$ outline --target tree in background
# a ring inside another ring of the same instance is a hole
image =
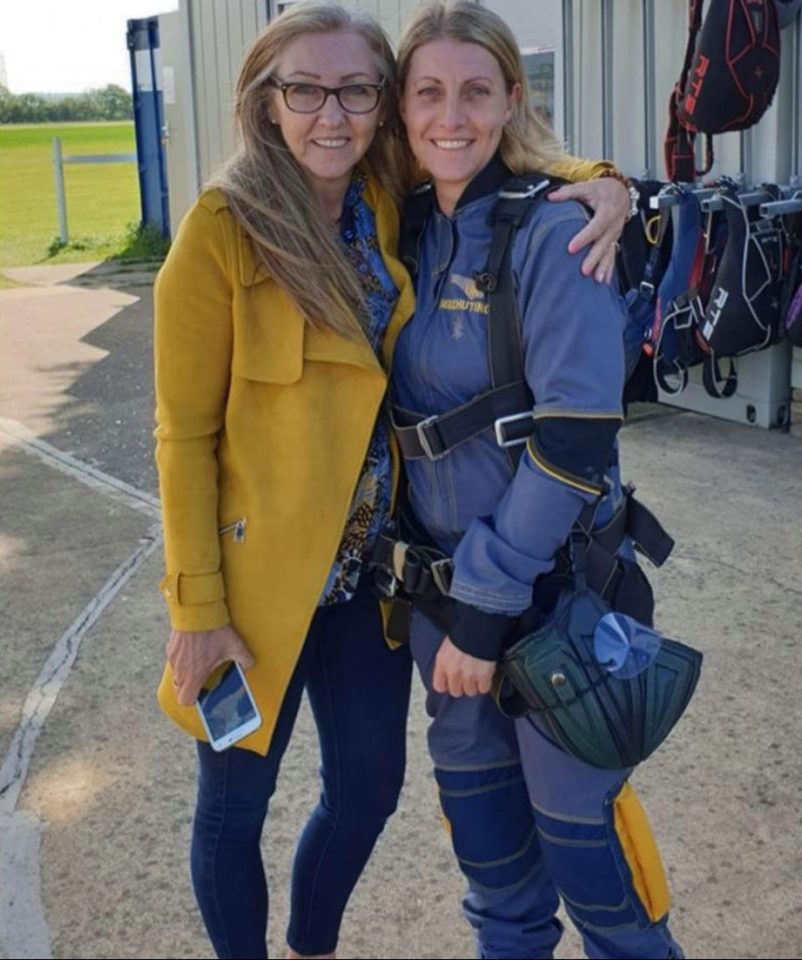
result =
[[[13,94],[0,83],[0,123],[45,123],[52,122],[129,120],[133,118],[133,103],[131,94],[118,85],[110,84],[102,88],[75,95],[60,95],[44,96],[36,94]]]

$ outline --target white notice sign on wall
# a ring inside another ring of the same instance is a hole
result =
[[[162,79],[163,83],[163,99],[165,104],[176,104],[175,81],[175,71],[173,67],[169,66],[164,66]]]

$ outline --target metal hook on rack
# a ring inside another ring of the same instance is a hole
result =
[[[743,207],[750,207],[770,202],[776,199],[772,193],[764,189],[759,189],[751,191],[745,191],[737,194],[737,201]],[[701,197],[701,209],[706,213],[718,211],[724,209],[725,199],[721,190],[715,189],[709,195]]]
[[[788,198],[781,200],[776,200],[769,202],[761,203],[759,211],[761,216],[770,218],[802,212],[802,189],[798,189]]]
[[[700,204],[702,211],[706,213],[714,212],[722,210],[724,207],[724,200],[722,195],[719,190],[714,190],[710,195],[701,199]]]
[[[742,206],[749,207],[760,205],[766,205],[775,200],[775,196],[767,190],[758,189],[754,191],[742,193],[738,195],[738,199]]]
[[[649,201],[649,206],[651,210],[666,210],[679,204],[681,200],[682,195],[686,193],[686,188],[673,183],[668,183],[662,188],[659,193],[651,197]]]
[[[692,192],[700,203],[704,200],[708,199],[717,194],[717,187],[699,187],[692,190]]]

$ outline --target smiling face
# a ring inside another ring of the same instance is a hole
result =
[[[356,164],[362,159],[372,143],[381,115],[381,101],[375,110],[366,114],[349,114],[341,108],[335,96],[329,96],[323,106],[312,114],[298,113],[289,110],[280,91],[276,90],[272,96],[270,118],[279,125],[286,145],[309,176],[315,193],[327,197],[340,190],[344,193]],[[353,32],[305,34],[289,44],[278,59],[273,76],[282,82],[318,84],[329,87],[361,83],[379,83],[381,79],[375,56],[362,36]]]
[[[508,90],[500,67],[494,56],[481,45],[449,39],[440,39],[419,46],[412,55],[401,99],[401,110],[412,150],[419,162],[432,176],[441,210],[450,215],[466,186],[488,163],[499,146],[504,128],[521,93],[519,84]]]

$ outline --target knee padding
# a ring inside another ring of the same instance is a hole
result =
[[[514,887],[530,876],[539,860],[539,853],[534,818],[520,764],[472,770],[435,770],[443,813],[450,831],[453,847],[463,872],[471,881],[485,888],[497,891]]]
[[[663,917],[668,910],[669,902],[666,882],[654,840],[634,790],[627,782],[605,808],[604,816],[597,820],[560,818],[538,811],[536,815],[540,847],[553,881],[572,919],[580,927],[598,928],[646,927]]]

